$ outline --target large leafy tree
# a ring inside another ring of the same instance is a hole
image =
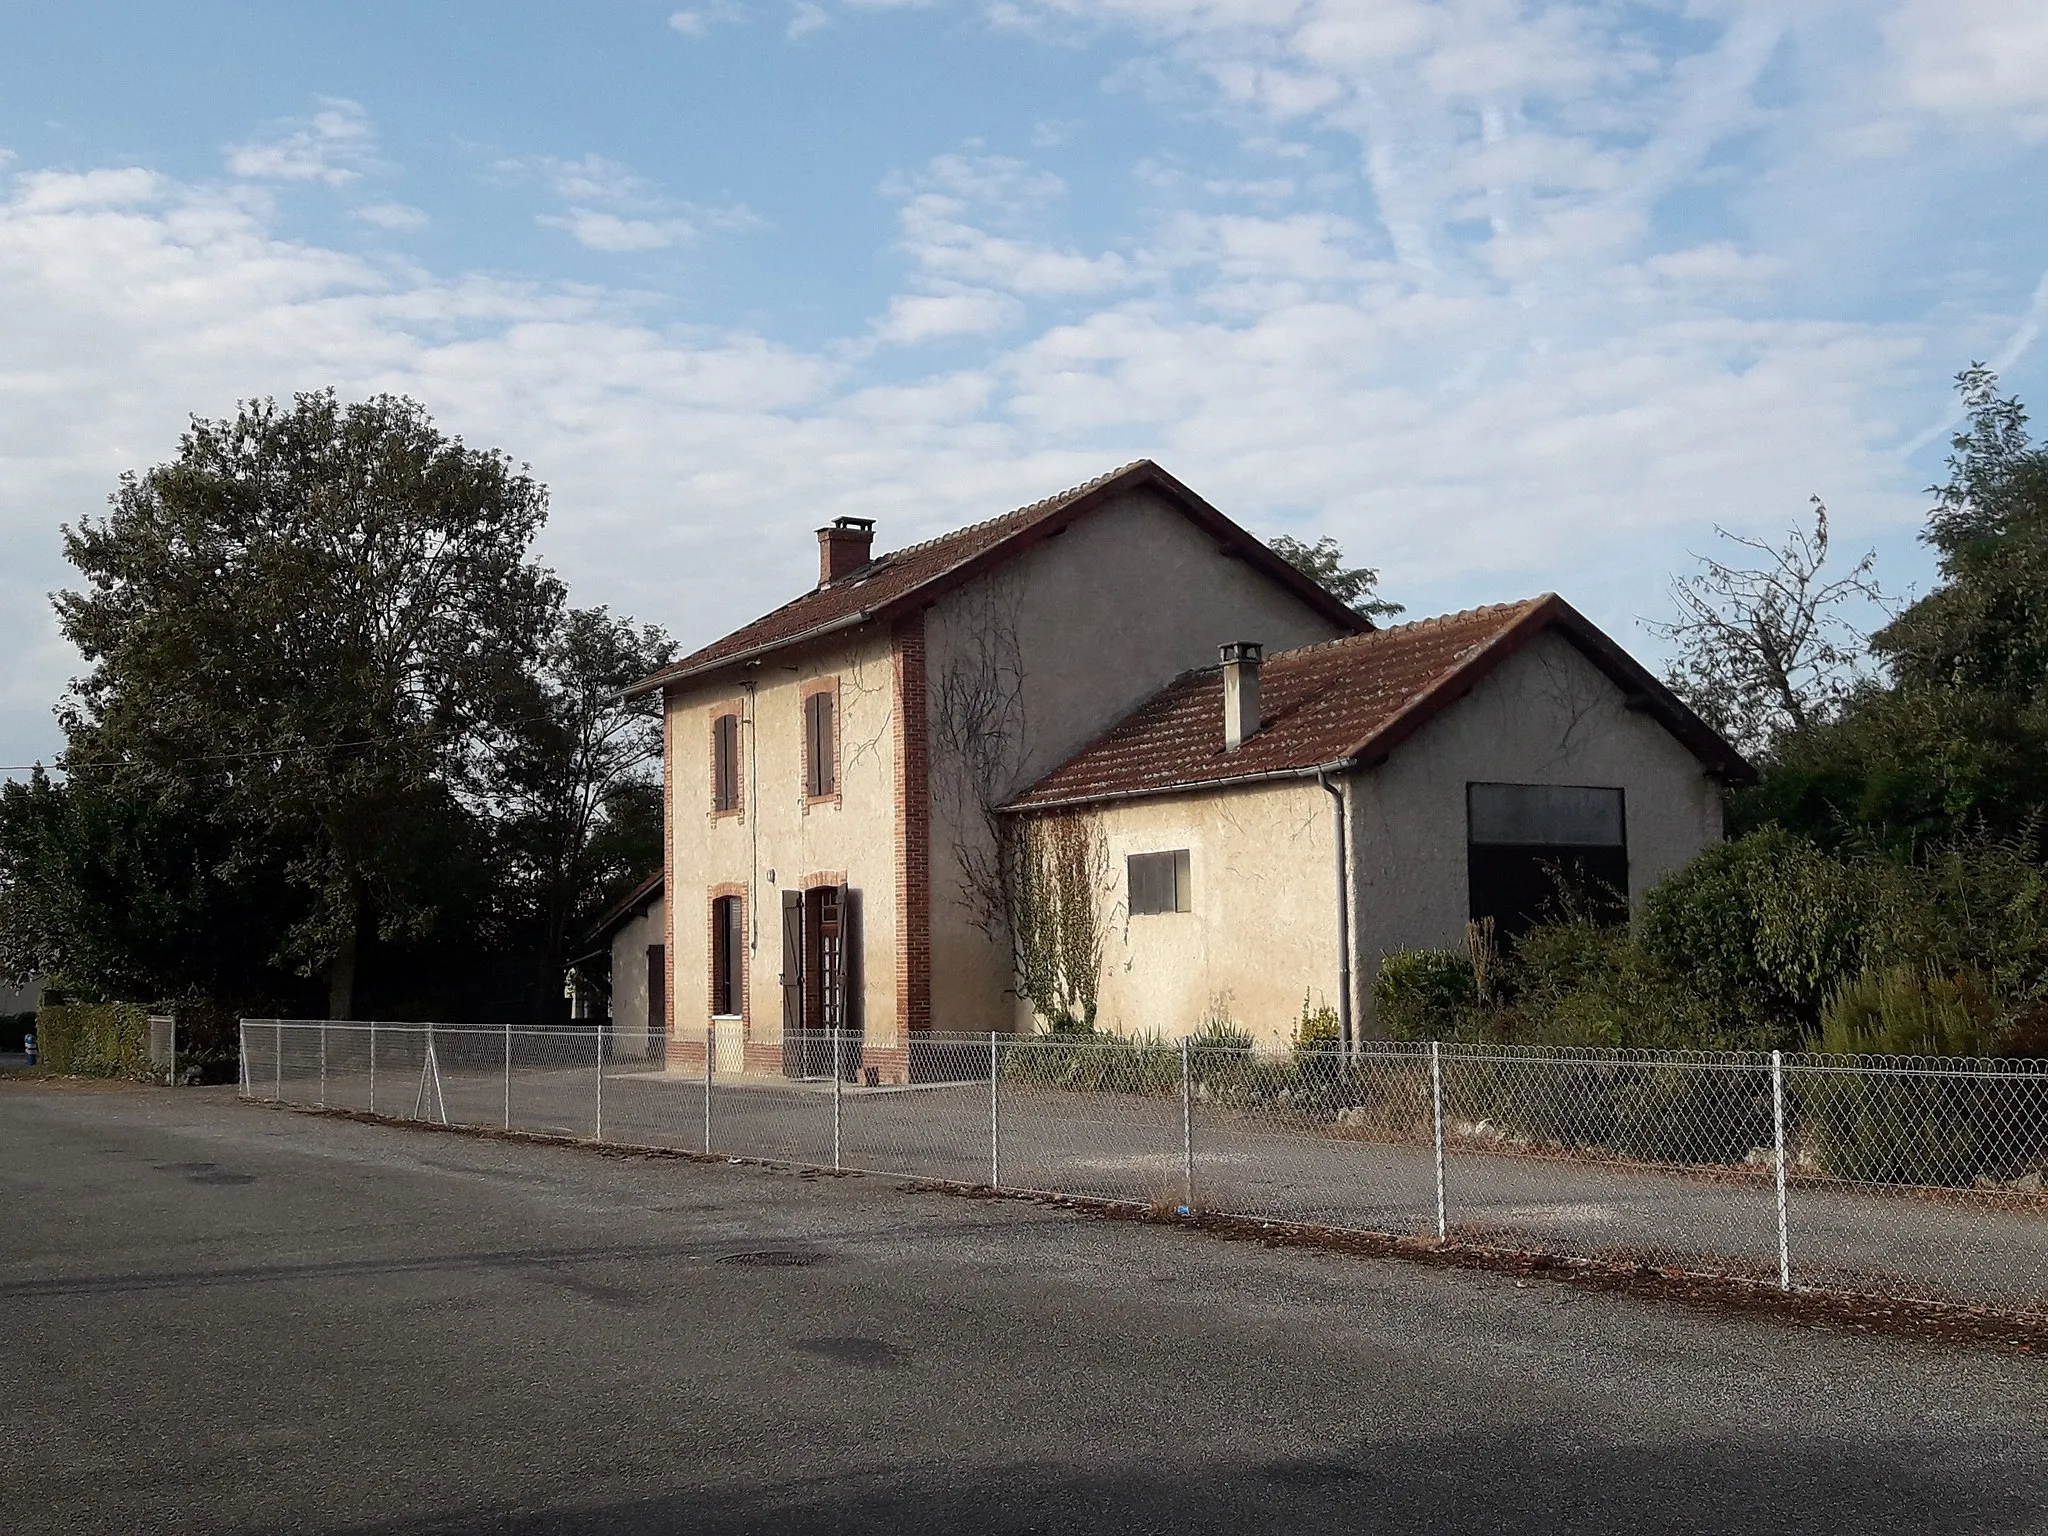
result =
[[[1267,540],[1271,550],[1365,618],[1370,619],[1395,616],[1404,611],[1404,606],[1377,596],[1379,574],[1375,568],[1345,566],[1343,551],[1335,538],[1325,535],[1310,543],[1282,534]]]
[[[522,921],[535,933],[543,975],[558,975],[568,945],[583,927],[659,865],[662,849],[657,773],[664,743],[658,704],[624,705],[621,691],[674,660],[676,644],[656,626],[637,626],[600,608],[562,610],[523,685],[526,707],[490,738],[477,760],[473,788],[497,828]]]
[[[1825,726],[1781,737],[1769,772],[1737,809],[1747,821],[1778,820],[1829,840],[1858,840],[1907,853],[1962,832],[2021,833],[2035,827],[2048,805],[2048,450],[2029,439],[2022,406],[1999,393],[1995,374],[1975,365],[1958,377],[1966,414],[1923,536],[1938,554],[1941,582],[1876,632],[1869,645],[1889,676],[1856,687]]]
[[[501,453],[472,449],[440,432],[417,403],[388,396],[346,405],[329,392],[248,404],[231,421],[194,420],[172,462],[124,479],[106,516],[65,530],[66,553],[86,584],[55,599],[62,628],[91,665],[62,710],[72,773],[116,774],[129,793],[203,805],[231,843],[289,850],[288,877],[298,901],[286,910],[277,953],[326,983],[330,1013],[352,1013],[360,958],[373,939],[399,943],[432,933],[464,881],[490,849],[460,793],[485,743],[514,729],[563,598],[557,580],[528,557],[546,508],[545,490]]]

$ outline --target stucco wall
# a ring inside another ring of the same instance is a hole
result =
[[[1565,639],[1546,633],[1513,657],[1394,752],[1384,765],[1352,777],[1357,1016],[1372,1034],[1371,991],[1381,957],[1397,949],[1461,945],[1468,914],[1466,787],[1472,781],[1616,787],[1624,791],[1631,902],[1722,833],[1720,791],[1693,756],[1648,715],[1626,709],[1622,693]]]
[[[1105,938],[1098,1023],[1116,1032],[1174,1038],[1196,1031],[1214,1014],[1226,1016],[1269,1049],[1290,1045],[1306,994],[1316,1006],[1334,1006],[1338,969],[1332,802],[1328,795],[1310,780],[1251,786],[1232,791],[1131,801],[1103,807],[1085,817],[1101,837],[1106,876],[1100,909]],[[1126,906],[1127,855],[1188,849],[1192,887],[1191,911],[1131,916]]]
[[[975,785],[966,784],[948,739],[949,701],[977,691],[977,679],[1008,674],[1009,722],[1017,743],[989,788],[1003,800],[1087,744],[1184,670],[1216,663],[1219,644],[1238,639],[1257,640],[1272,651],[1330,638],[1339,632],[1328,619],[1240,560],[1220,555],[1213,538],[1148,490],[1115,501],[938,603],[926,617],[932,742],[933,1024],[939,1031],[1008,1028],[1009,950],[976,927],[972,903],[962,897],[961,849],[987,848]]]
[[[667,893],[671,922],[672,1032],[679,1041],[703,1042],[709,1013],[709,903],[721,886],[745,897],[749,940],[745,978],[747,1040],[763,1047],[781,1042],[781,890],[798,888],[816,874],[851,885],[858,905],[857,1008],[871,1044],[896,1044],[893,688],[890,643],[886,633],[858,633],[844,643],[775,655],[753,670],[740,670],[670,693],[669,709],[672,860]],[[838,679],[839,791],[834,801],[811,803],[804,793],[803,698],[812,683]],[[737,704],[742,715],[741,811],[717,816],[712,811],[711,720]]]
[[[647,947],[666,942],[665,902],[655,900],[645,912],[622,925],[612,938],[611,948],[610,1028],[615,1052],[625,1055],[644,1055],[648,1048],[648,1002]]]

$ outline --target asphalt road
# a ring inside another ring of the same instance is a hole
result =
[[[507,1143],[298,1115],[235,1102],[229,1090],[88,1089],[0,1081],[0,1529],[61,1532],[826,1531],[1868,1532],[2048,1530],[2048,1365],[2022,1357],[1895,1338],[1850,1336],[1534,1282],[1310,1251],[1260,1249],[1178,1229],[1093,1219],[1038,1205],[904,1192],[884,1178],[827,1177]],[[799,1265],[735,1261],[757,1254],[798,1255]]]

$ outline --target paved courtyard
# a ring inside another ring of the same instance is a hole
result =
[[[244,1106],[229,1092],[0,1084],[0,1299],[8,1336],[0,1362],[0,1529],[79,1532],[830,1531],[2026,1531],[2046,1529],[2048,1368],[2031,1359],[1903,1339],[1858,1337],[1394,1261],[1225,1243],[1185,1230],[1089,1219],[1047,1207],[904,1192],[896,1183],[444,1136]]]

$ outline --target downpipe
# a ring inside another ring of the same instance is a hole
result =
[[[1353,1055],[1352,979],[1348,855],[1348,796],[1343,786],[1332,782],[1327,770],[1317,772],[1317,782],[1332,796],[1333,818],[1333,835],[1339,955],[1339,1018],[1341,1055],[1348,1061]]]

